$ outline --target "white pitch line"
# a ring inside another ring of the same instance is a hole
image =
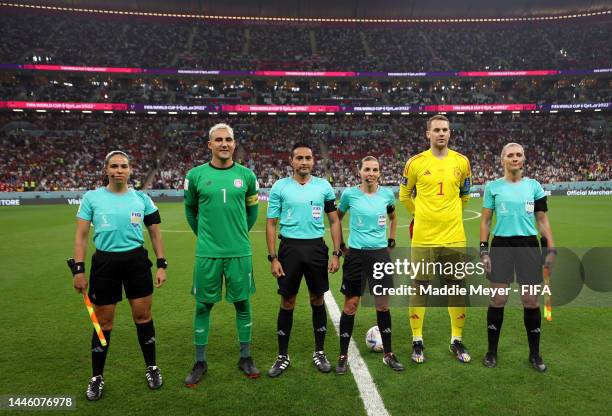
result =
[[[389,416],[389,412],[386,408],[364,360],[363,359],[353,339],[351,339],[349,346],[349,354],[350,369],[356,382],[366,413],[370,416]],[[329,290],[324,296],[325,302],[336,331],[339,336],[339,324],[341,313],[339,308],[332,294]]]

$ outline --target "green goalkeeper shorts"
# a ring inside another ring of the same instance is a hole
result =
[[[196,257],[193,275],[192,293],[197,301],[207,303],[215,303],[220,301],[222,297],[222,285],[224,279],[225,281],[226,293],[226,301],[232,303],[242,301],[249,299],[250,295],[255,292],[255,284],[253,276],[252,261],[252,256],[242,256],[244,257],[226,258],[218,258]]]

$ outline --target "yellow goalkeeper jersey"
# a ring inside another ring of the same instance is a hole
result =
[[[472,179],[469,161],[464,155],[449,149],[446,157],[438,160],[429,149],[409,159],[406,163],[400,185],[400,201],[414,216],[414,222],[412,246],[427,245],[442,245],[466,241],[462,218],[463,208],[469,198]]]

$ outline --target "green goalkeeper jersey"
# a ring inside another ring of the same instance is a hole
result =
[[[237,163],[228,168],[223,169],[212,167],[209,162],[189,170],[184,183],[184,201],[187,220],[192,229],[197,236],[196,257],[225,258],[248,256],[252,254],[248,231],[246,206],[258,205],[258,187],[255,174],[249,169]]]

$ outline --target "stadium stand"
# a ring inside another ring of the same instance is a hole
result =
[[[109,149],[124,149],[134,158],[134,185],[158,189],[181,189],[185,172],[190,168],[207,160],[210,154],[205,144],[205,131],[216,122],[225,121],[234,126],[238,144],[236,159],[255,171],[261,187],[270,187],[276,179],[289,175],[288,157],[291,146],[295,141],[304,141],[312,145],[318,160],[314,174],[326,177],[336,186],[349,186],[358,182],[357,167],[359,159],[370,154],[381,158],[384,184],[396,186],[407,158],[427,148],[428,144],[424,136],[424,117],[360,116],[307,117],[303,116],[176,116],[158,115],[27,113],[0,113],[0,189],[7,191],[35,190],[39,191],[88,189],[102,184],[102,168],[98,163]],[[450,145],[470,158],[475,183],[481,184],[500,175],[499,153],[504,143],[515,141],[524,144],[528,161],[526,174],[542,182],[612,180],[612,144],[609,138],[612,127],[610,115],[596,115],[589,117],[572,114],[472,115],[452,117],[453,137]]]
[[[3,8],[0,18],[0,30],[3,34],[3,42],[0,48],[0,62],[13,64],[28,63],[159,68],[260,69],[354,71],[416,71],[534,69],[577,69],[610,68],[612,61],[610,41],[612,27],[607,20],[590,20],[555,22],[537,24],[435,25],[386,26],[382,25],[328,26],[322,24],[309,26],[265,26],[241,22],[232,24],[199,20],[128,19],[117,17],[82,14],[42,14]]]

